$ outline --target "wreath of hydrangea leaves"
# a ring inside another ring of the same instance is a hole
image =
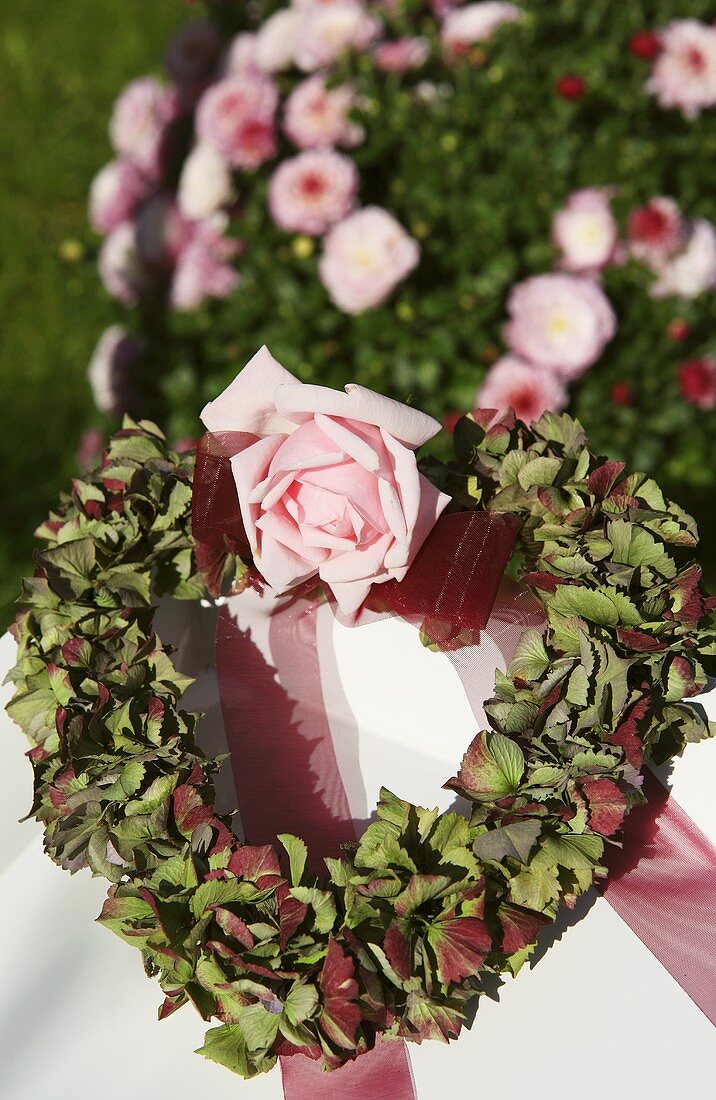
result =
[[[711,733],[699,707],[680,702],[705,686],[699,655],[716,653],[711,607],[688,553],[698,542],[694,522],[647,478],[591,454],[578,421],[548,414],[529,430],[509,415],[492,426],[478,413],[459,422],[455,436],[457,459],[447,466],[426,458],[422,470],[455,498],[455,507],[509,512],[519,520],[520,579],[543,601],[549,628],[527,631],[506,674],[497,672],[494,697],[486,707],[491,730],[479,732],[448,785],[471,803],[471,818],[414,807],[384,789],[375,819],[358,844],[326,862],[327,874],[319,881],[306,871],[306,845],[294,836],[279,836],[280,848],[242,845],[215,810],[212,778],[220,764],[205,757],[194,738],[198,715],[180,709],[187,683],[153,629],[153,599],[163,595],[195,600],[207,594],[190,530],[193,455],[172,453],[155,424],[128,421],[110,443],[99,470],[75,482],[37,534],[45,542],[34,577],[25,581],[14,633],[19,645],[10,713],[30,741],[36,789],[31,814],[44,824],[47,854],[71,872],[86,866],[112,883],[99,921],[142,952],[146,973],[157,978],[165,996],[160,1019],[190,1000],[206,1020],[217,1019],[199,1053],[247,1077],[269,1070],[279,1054],[300,1050],[333,1069],[384,1039],[456,1038],[489,974],[518,971],[530,954],[539,928],[604,875],[605,846],[618,842],[625,813],[641,800],[639,772],[646,760],[663,762]],[[240,585],[249,563],[227,557],[223,580]]]

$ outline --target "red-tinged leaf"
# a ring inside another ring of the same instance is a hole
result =
[[[409,922],[405,920],[397,920],[392,922],[385,934],[383,942],[383,949],[393,969],[401,980],[409,980],[412,970],[412,954],[409,930]]]
[[[177,995],[172,997],[168,995],[160,1007],[158,1014],[159,1021],[166,1019],[187,1002],[187,998],[183,991],[179,991]]]
[[[625,468],[625,463],[617,461],[607,461],[590,473],[588,480],[589,492],[601,499],[610,494],[615,484]]]
[[[104,488],[109,492],[123,496],[124,491],[126,486],[124,481],[120,479],[108,478],[102,478]]]
[[[540,928],[543,924],[548,923],[548,918],[536,913],[530,912],[507,903],[499,906],[498,915],[503,931],[502,945],[501,949],[507,955],[511,955],[533,943],[536,939]]]
[[[547,572],[532,572],[524,574],[520,578],[520,582],[527,586],[551,593],[560,585],[574,583],[568,578],[559,577]]]
[[[183,784],[175,789],[172,796],[173,813],[177,826],[184,836],[190,837],[196,827],[209,824],[212,820],[214,815],[212,806],[205,803],[196,787],[187,784]]]
[[[276,895],[279,908],[280,942],[281,949],[284,950],[287,944],[305,918],[308,912],[308,906],[294,897],[290,892],[290,888],[286,882],[277,888]]]
[[[465,1018],[460,1010],[447,1004],[437,1004],[429,1000],[425,993],[413,992],[407,997],[405,1016],[398,1033],[399,1035],[420,1043],[425,1040],[436,1040],[446,1042],[451,1038],[458,1038]]]
[[[213,908],[215,920],[224,933],[238,942],[247,949],[253,948],[255,940],[252,934],[243,920],[227,908],[218,906]]]
[[[331,938],[319,981],[323,997],[323,1006],[320,1018],[320,1026],[330,1041],[343,1049],[352,1050],[356,1048],[356,1033],[362,1017],[356,1001],[358,986],[354,976],[355,971],[353,959],[345,953],[337,942]]]
[[[273,1045],[271,1049],[271,1056],[275,1055],[279,1057],[289,1057],[297,1055],[301,1055],[309,1058],[315,1061],[320,1059],[322,1054],[320,1045],[300,1047],[293,1044],[286,1039],[279,1033],[279,1037]]]
[[[648,712],[650,705],[649,697],[645,694],[633,704],[615,730],[608,735],[609,742],[622,747],[629,763],[637,769],[641,768],[643,761],[643,747],[641,738],[639,734],[639,724]]]
[[[630,630],[619,627],[617,629],[617,636],[620,642],[628,649],[638,652],[657,652],[667,648],[667,643],[659,641],[660,640],[644,632],[636,630]]]
[[[61,652],[64,662],[72,667],[74,667],[87,664],[91,653],[91,648],[89,642],[85,639],[81,637],[74,637],[66,641],[62,646]]]
[[[487,430],[499,411],[495,409],[479,408],[471,412],[471,418],[481,427],[486,430]]]
[[[701,570],[699,566],[693,565],[678,576],[672,583],[674,594],[672,606],[674,617],[680,622],[686,624],[697,624],[707,610],[707,606],[711,602],[700,588],[701,576]]]
[[[229,863],[229,870],[238,877],[254,882],[265,876],[280,876],[281,872],[278,857],[274,849],[270,845],[258,846],[243,845],[233,854]]]
[[[442,983],[460,982],[465,978],[475,974],[485,959],[492,945],[491,937],[486,925],[481,919],[473,917],[459,917],[452,920],[438,921],[429,926],[426,937],[436,957],[438,978]]]
[[[513,795],[514,786],[509,776],[502,768],[488,745],[488,735],[483,730],[474,738],[462,759],[458,776],[447,781],[443,786],[456,790],[460,793],[466,793],[477,796],[491,796],[492,801]],[[509,743],[509,739],[495,734],[494,743],[499,744]],[[521,755],[520,750],[515,751]]]
[[[582,789],[589,803],[589,814],[588,821],[590,828],[604,836],[613,836],[621,827],[626,811],[626,798],[618,786],[611,780],[607,778],[587,779],[582,782]]]

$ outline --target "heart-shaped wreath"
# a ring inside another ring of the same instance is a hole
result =
[[[485,707],[492,729],[478,733],[448,785],[471,802],[471,818],[417,808],[384,789],[375,820],[319,880],[307,871],[307,846],[294,835],[278,836],[282,850],[239,843],[228,819],[215,814],[212,776],[220,765],[204,756],[193,738],[198,716],[179,707],[189,681],[178,673],[153,628],[154,595],[195,601],[208,594],[190,527],[194,455],[173,453],[153,423],[128,421],[110,442],[100,469],[75,482],[38,534],[46,543],[25,586],[14,633],[19,645],[10,714],[28,735],[35,778],[32,814],[45,825],[45,850],[71,872],[85,866],[113,883],[99,921],[142,951],[146,972],[157,977],[165,995],[160,1018],[191,1000],[205,1019],[218,1018],[199,1053],[248,1077],[270,1069],[279,1054],[304,1053],[334,1069],[385,1039],[455,1038],[488,973],[517,972],[532,950],[539,928],[604,875],[605,844],[617,844],[626,812],[642,799],[639,773],[647,759],[661,763],[711,733],[699,708],[679,701],[705,686],[699,655],[716,653],[710,601],[700,587],[700,570],[687,556],[697,542],[695,525],[651,480],[591,454],[578,421],[548,413],[533,427],[478,412],[460,421],[455,432],[456,460],[448,465],[421,458],[421,474],[452,499],[448,510],[506,512],[520,525],[513,572],[543,601],[547,632],[526,631],[506,675],[497,673],[494,696]],[[241,588],[252,562],[227,553],[211,562],[212,575]]]

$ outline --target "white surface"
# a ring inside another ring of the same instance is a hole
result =
[[[144,976],[139,955],[93,921],[105,895],[105,884],[83,872],[70,877],[42,854],[40,827],[35,823],[16,824],[31,801],[31,775],[22,735],[2,712],[0,716],[0,1005],[0,1097],[4,1100],[125,1100],[154,1100],[235,1096],[256,1100],[281,1100],[280,1072],[246,1083],[191,1053],[201,1043],[205,1025],[188,1006],[159,1025],[155,1016],[161,997],[157,986]],[[435,1043],[409,1047],[420,1100],[437,1100],[460,1088],[464,1096],[544,1100],[624,1098],[671,1100],[676,1095],[704,1097],[716,1054],[716,1030],[603,899],[598,898],[584,919],[564,931],[560,940],[535,966],[501,989],[499,1005],[484,999],[471,1030],[448,1048]],[[414,649],[408,635],[399,639],[390,621],[354,631],[343,641],[336,634],[336,653],[343,691],[361,719],[360,756],[367,800],[373,805],[378,784],[388,781],[400,795],[435,804],[424,784],[435,766],[434,795],[454,764],[474,722],[458,685],[452,693],[455,714],[435,713],[434,695],[451,684],[452,667],[438,669],[445,658]],[[703,830],[716,841],[716,741],[692,747],[674,767],[673,787],[679,802]],[[386,715],[384,668],[390,661],[392,684],[398,671],[410,686],[390,718],[397,742],[376,741],[379,715]],[[0,639],[0,680],[13,661],[14,642],[7,635]],[[421,758],[417,748],[422,740],[429,750]],[[210,693],[211,675],[205,675],[204,689]],[[714,693],[707,703],[716,714]]]

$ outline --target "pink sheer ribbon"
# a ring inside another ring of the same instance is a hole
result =
[[[716,848],[695,825],[652,772],[646,771],[644,789],[648,802],[632,810],[626,822],[623,849],[617,849],[609,860],[610,873],[602,895],[712,1023],[716,1024]]]

